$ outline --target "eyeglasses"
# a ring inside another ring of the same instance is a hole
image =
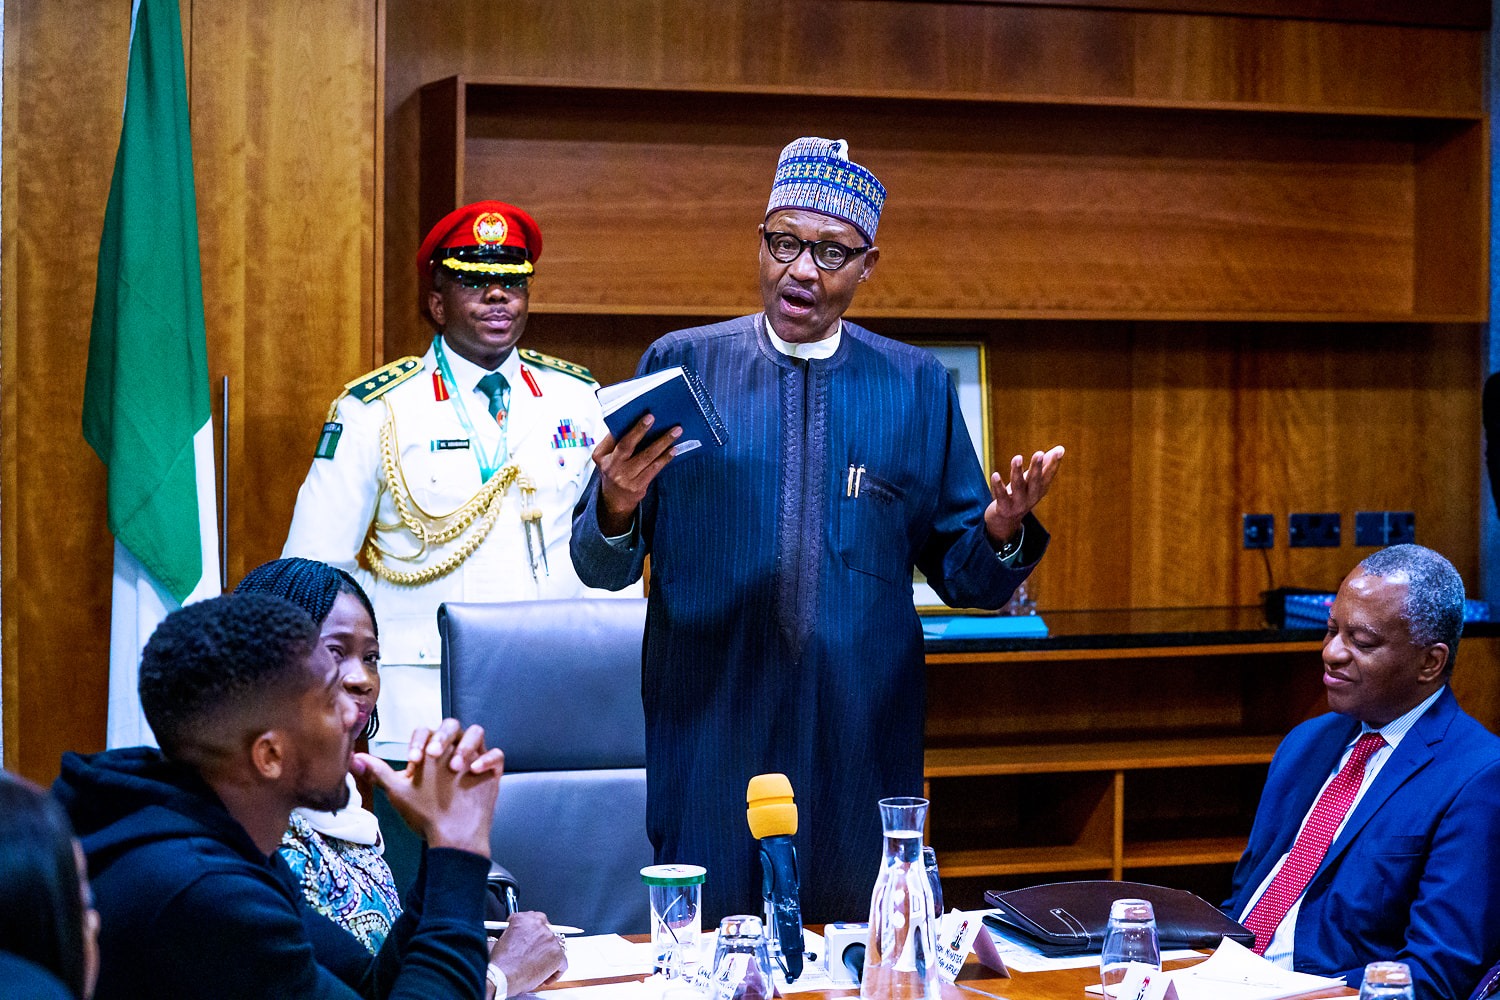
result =
[[[832,240],[810,241],[804,240],[790,233],[777,231],[768,231],[763,234],[768,251],[774,260],[783,263],[793,263],[804,250],[810,249],[812,260],[819,269],[830,272],[839,270],[856,257],[872,248],[868,246],[853,248]]]
[[[527,288],[531,275],[517,274],[497,274],[481,272],[459,271],[445,269],[445,273],[453,282],[468,288],[481,289],[496,285],[507,290],[523,290]]]

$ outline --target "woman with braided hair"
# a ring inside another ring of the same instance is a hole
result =
[[[313,908],[353,934],[371,953],[378,951],[402,908],[392,872],[383,855],[384,845],[376,815],[359,805],[360,794],[350,775],[350,806],[333,813],[297,808],[279,849]],[[379,727],[376,704],[380,688],[378,636],[372,604],[365,592],[350,574],[314,560],[287,557],[252,569],[237,586],[236,593],[264,593],[281,597],[302,608],[321,628],[321,638],[340,666],[342,683],[358,707],[357,728],[367,741]]]

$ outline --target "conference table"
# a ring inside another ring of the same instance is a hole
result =
[[[971,955],[958,976],[958,985],[942,983],[942,1000],[1098,1000],[1098,995],[1085,993],[1085,987],[1099,983],[1098,965],[1077,968],[1029,972],[1013,972],[1009,978],[1000,977],[982,965]],[[794,985],[788,996],[789,1000],[824,1000],[858,996],[858,988],[820,990],[813,992],[797,992]],[[1335,989],[1299,994],[1296,1000],[1320,1000],[1324,998],[1357,997],[1358,991],[1346,988]],[[562,983],[557,988],[586,986],[644,978],[638,976]],[[1192,960],[1166,962],[1166,969],[1181,968],[1194,964]],[[628,935],[631,941],[647,941],[644,935]],[[822,931],[819,926],[811,930]]]
[[[1015,971],[1010,978],[1000,978],[976,962],[971,955],[957,981],[966,989],[944,985],[943,1000],[988,1000],[973,990],[1009,1000],[1097,1000],[1097,994],[1085,994],[1085,987],[1099,983],[1098,966],[1024,973]],[[1299,1000],[1316,998],[1357,997],[1358,991],[1342,988],[1299,994]],[[1187,967],[1193,962],[1166,962],[1167,969]]]

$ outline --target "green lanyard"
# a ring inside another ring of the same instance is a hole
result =
[[[441,335],[434,339],[434,352],[441,376],[450,388],[450,400],[454,405],[459,420],[471,442],[471,449],[479,466],[483,483],[487,482],[497,472],[508,456],[504,428],[500,428],[500,442],[487,454],[470,418],[463,398],[467,393],[460,391],[449,366]]]

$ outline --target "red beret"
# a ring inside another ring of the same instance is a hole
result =
[[[469,270],[500,274],[532,274],[532,262],[541,257],[542,239],[538,225],[526,211],[509,204],[492,199],[466,205],[448,214],[432,228],[420,246],[416,260],[419,279],[425,288],[430,280],[433,266],[442,265],[454,270]]]

